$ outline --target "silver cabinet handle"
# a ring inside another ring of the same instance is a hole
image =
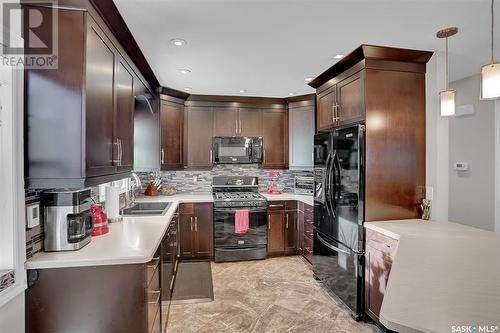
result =
[[[209,162],[209,164],[212,164],[213,158],[213,151],[214,150],[210,149]]]
[[[287,212],[286,217],[286,229],[288,229],[289,221],[289,215]]]
[[[161,164],[164,164],[164,150],[165,149],[161,148]]]
[[[270,219],[270,215],[268,215],[268,227],[269,231],[271,228]]]
[[[241,122],[241,118],[239,121],[239,134],[241,134],[242,127]]]
[[[237,135],[239,133],[238,126],[238,121],[239,120],[235,119],[235,131]]]
[[[120,164],[120,151],[119,140],[118,138],[114,141],[113,145],[116,145],[116,160],[113,152],[113,164],[119,166]]]
[[[190,229],[192,233],[193,231],[193,217],[190,217]]]
[[[198,219],[196,215],[195,220],[195,225],[194,223],[195,228],[195,232],[199,231],[198,230],[198,226],[197,228],[198,223]]]
[[[336,103],[332,104],[332,122],[335,122],[336,118]]]
[[[123,152],[122,143],[121,139],[117,138],[118,148],[118,152],[119,166],[123,165],[122,164],[123,158]]]

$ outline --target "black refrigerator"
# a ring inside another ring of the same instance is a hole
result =
[[[353,126],[315,135],[314,144],[314,178],[315,182],[314,197],[313,271],[316,278],[350,309],[352,315],[357,321],[363,317],[364,307],[364,270],[363,266],[364,246],[364,233],[363,229],[364,215],[364,185],[365,127],[362,123]]]

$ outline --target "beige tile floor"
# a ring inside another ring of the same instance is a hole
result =
[[[258,261],[231,263],[212,263],[212,269],[215,301],[207,303],[171,305],[167,333],[211,332],[254,332],[258,333],[285,332],[335,332],[350,333],[379,332],[376,326],[355,322],[315,280],[309,267],[298,257],[283,257]]]

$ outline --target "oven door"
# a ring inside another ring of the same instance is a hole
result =
[[[213,149],[214,153],[213,158],[213,162],[216,164],[237,164],[252,163],[252,138],[238,137],[214,137],[213,142]]]
[[[237,208],[216,208],[214,211],[214,243],[216,248],[227,248],[250,247],[267,244],[267,209],[263,208],[240,208],[249,210],[249,230],[244,234],[235,234],[235,215]]]

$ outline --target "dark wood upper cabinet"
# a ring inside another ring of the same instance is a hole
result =
[[[239,118],[238,122],[239,131],[238,135],[243,136],[254,137],[258,137],[262,136],[262,110],[255,108],[240,108],[238,112]]]
[[[95,9],[89,4],[88,10],[74,10],[62,7],[57,10],[58,20],[58,68],[49,70],[29,68],[25,69],[26,157],[26,187],[39,189],[68,187],[75,188],[93,185],[125,177],[134,165],[134,130],[133,121],[135,84],[144,79]],[[154,98],[154,92],[147,86],[148,94]],[[37,10],[52,11],[47,7],[38,7]]]
[[[161,170],[175,170],[183,168],[183,140],[184,118],[184,104],[161,100],[160,117],[161,146],[160,150]]]
[[[365,98],[364,93],[364,71],[361,71],[340,82],[337,86],[338,108],[337,112],[338,122],[339,125],[346,125],[364,120],[365,116],[365,111],[364,102]]]
[[[114,85],[115,63],[115,53],[108,39],[97,25],[92,23],[88,25],[86,55],[87,64],[86,69],[86,166],[87,176],[100,176],[110,174],[115,172],[115,164],[114,160],[115,152],[113,138],[114,108]]]
[[[115,156],[117,171],[121,172],[132,171],[134,164],[134,91],[133,87],[134,79],[134,75],[126,62],[122,58],[118,58],[116,69],[115,84],[116,104],[114,122],[114,132]]]
[[[335,86],[317,95],[317,129],[318,131],[331,129],[335,124],[335,117],[334,112],[337,98],[336,97],[336,86]]]
[[[288,110],[272,109],[262,110],[262,126],[264,149],[264,157],[263,168],[276,169],[284,169],[288,168]]]
[[[213,156],[212,145],[213,112],[211,107],[187,107],[185,112],[187,125],[187,130],[185,134],[186,143],[186,168],[198,168],[203,169],[212,167],[212,160]]]
[[[426,145],[425,130],[426,105],[425,100],[425,80],[426,64],[433,52],[366,45],[362,45],[308,84],[317,89],[317,102],[316,119],[318,131],[360,123],[365,126],[363,145],[365,178],[364,195],[364,221],[395,220],[417,218],[419,214],[418,208],[425,195],[425,156]],[[328,112],[333,105],[333,122],[328,122]]]
[[[213,124],[214,129],[213,136],[237,136],[239,128],[238,115],[238,110],[230,108],[214,108],[213,113],[214,120]]]

